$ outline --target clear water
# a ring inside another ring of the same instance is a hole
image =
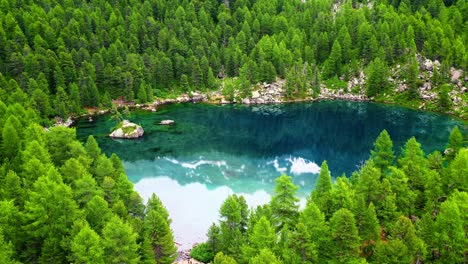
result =
[[[369,151],[381,130],[386,129],[392,137],[397,154],[407,139],[413,136],[421,143],[426,153],[444,149],[450,130],[457,125],[462,126],[461,122],[448,116],[371,103],[335,101],[321,101],[323,102],[252,106],[234,105],[177,104],[160,107],[156,113],[140,111],[133,112],[130,120],[143,126],[145,134],[141,139],[133,140],[112,139],[107,136],[115,124],[108,115],[99,116],[91,123],[85,118],[77,123],[77,133],[80,140],[85,141],[88,135],[94,135],[104,152],[108,154],[115,153],[121,157],[130,180],[135,183],[136,190],[146,199],[154,192],[159,196],[166,206],[172,218],[176,241],[182,244],[181,248],[190,247],[192,243],[203,240],[208,227],[218,219],[218,209],[225,198],[232,193],[243,194],[250,206],[267,203],[274,188],[274,179],[282,173],[291,175],[295,183],[300,186],[298,195],[304,199],[312,190],[323,159],[327,161],[334,177],[353,172],[369,157]],[[159,121],[166,119],[175,120],[175,126],[158,126]]]

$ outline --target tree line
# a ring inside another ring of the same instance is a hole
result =
[[[453,263],[463,263],[467,261],[468,235],[468,149],[460,131],[456,126],[450,135],[447,152],[443,155],[437,151],[426,156],[414,137],[407,141],[399,156],[395,157],[392,142],[388,133],[384,130],[377,139],[366,163],[349,177],[343,175],[333,180],[325,160],[322,165],[315,186],[307,200],[305,207],[300,211],[296,192],[298,187],[293,184],[291,177],[284,175],[276,179],[276,187],[270,203],[250,210],[243,196],[231,195],[224,202],[219,211],[221,219],[208,230],[208,240],[192,249],[192,256],[202,261],[218,264],[248,263],[252,264],[271,263]]]
[[[16,94],[15,99],[26,102],[38,109],[42,117],[65,116],[82,112],[82,107],[110,106],[111,100],[122,96],[126,101],[149,102],[156,96],[163,97],[174,93],[219,88],[219,78],[239,77],[235,84],[245,97],[250,93],[251,85],[260,82],[272,82],[277,77],[288,78],[287,93],[289,97],[299,97],[309,93],[318,94],[320,83],[328,80],[347,79],[358,75],[361,70],[369,71],[368,95],[373,96],[390,91],[386,80],[389,68],[399,64],[405,69],[403,78],[408,83],[408,98],[418,98],[418,66],[415,57],[417,53],[432,60],[437,59],[443,62],[440,71],[441,83],[448,79],[450,66],[464,69],[468,68],[467,31],[468,4],[463,0],[454,1],[442,0],[384,0],[370,1],[348,0],[339,1],[331,0],[193,0],[189,1],[147,0],[83,1],[63,0],[15,1],[0,2],[0,99],[6,103],[9,94]]]

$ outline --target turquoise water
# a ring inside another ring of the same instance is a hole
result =
[[[163,200],[172,217],[176,240],[185,245],[202,240],[209,225],[218,219],[218,209],[224,199],[231,193],[243,194],[251,206],[268,202],[274,187],[274,179],[282,173],[291,174],[295,183],[300,186],[299,195],[304,199],[313,188],[320,164],[326,159],[334,177],[353,172],[368,158],[375,139],[382,129],[387,129],[393,140],[396,153],[403,146],[406,140],[413,136],[421,143],[426,153],[444,149],[450,130],[461,122],[448,116],[371,103],[335,101],[320,101],[322,102],[255,106],[233,105],[177,104],[160,107],[156,113],[140,111],[133,112],[130,120],[143,126],[146,134],[139,140],[115,140],[107,136],[115,124],[108,115],[97,117],[91,124],[86,118],[77,122],[77,133],[80,140],[85,141],[88,135],[93,134],[106,154],[116,153],[121,157],[129,177],[142,197],[147,198],[154,192]],[[175,120],[174,126],[162,126],[156,124],[165,119]]]

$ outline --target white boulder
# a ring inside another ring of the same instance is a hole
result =
[[[113,138],[122,138],[129,139],[138,138],[142,136],[143,136],[144,132],[143,128],[141,126],[131,122],[127,120],[123,120],[117,129],[112,132],[109,136]]]

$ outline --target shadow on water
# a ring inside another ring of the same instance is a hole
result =
[[[162,110],[154,113],[139,111],[133,112],[132,121],[141,124],[145,130],[144,138],[136,140],[117,140],[108,138],[109,131],[114,125],[108,115],[100,116],[91,123],[84,119],[77,122],[77,133],[80,140],[85,141],[88,135],[94,135],[105,153],[116,153],[124,160],[130,179],[136,182],[141,178],[162,175],[168,176],[183,184],[198,182],[211,186],[243,184],[241,180],[249,178],[255,181],[258,186],[252,189],[262,189],[262,181],[271,188],[274,179],[282,172],[291,173],[291,157],[301,158],[319,165],[323,160],[327,160],[333,175],[350,174],[368,157],[375,139],[383,129],[387,129],[394,142],[394,149],[397,153],[407,140],[414,135],[421,144],[426,153],[444,149],[450,130],[454,127],[463,123],[448,116],[371,103],[336,101],[321,101],[323,102],[252,106],[236,105],[224,105],[184,104],[164,106]],[[308,186],[309,192],[316,177],[300,174],[295,177],[295,183]],[[165,119],[175,120],[176,124],[172,126],[162,126],[156,124]],[[148,168],[136,168],[141,165]]]

